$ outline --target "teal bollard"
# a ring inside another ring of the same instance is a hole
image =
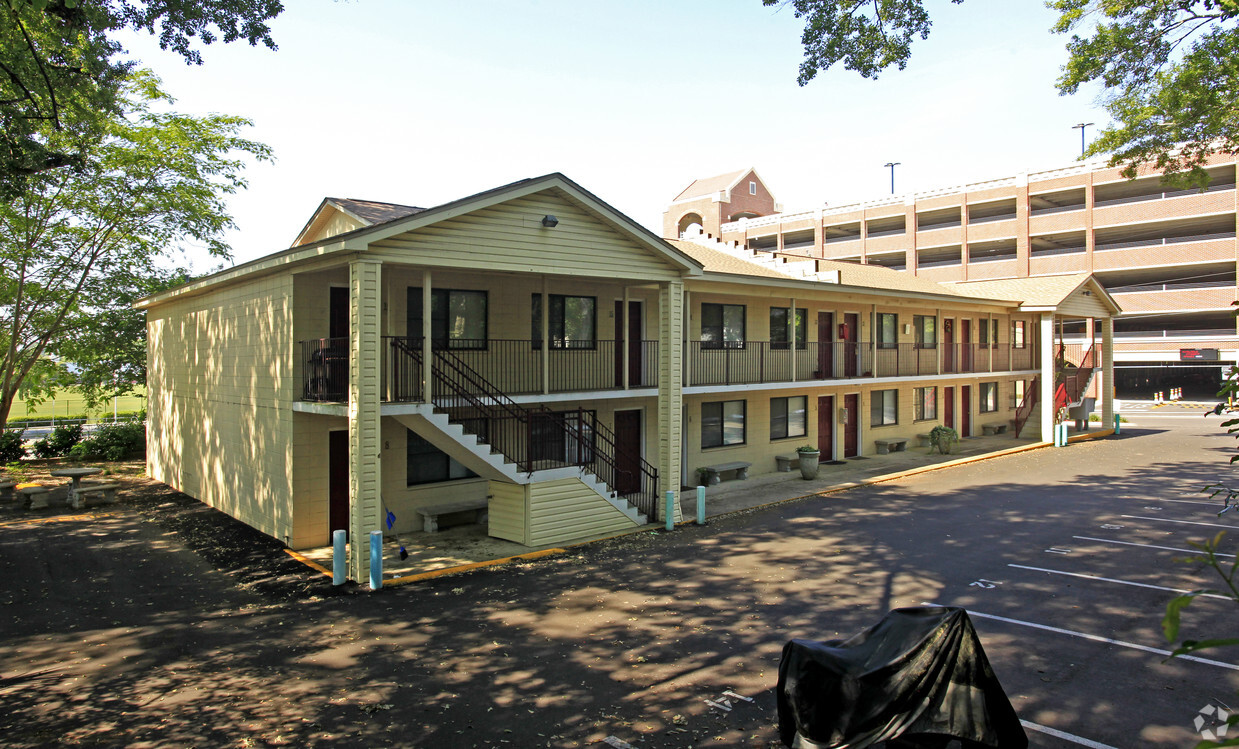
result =
[[[696,513],[697,517],[696,522],[697,525],[705,525],[705,486],[696,486]]]
[[[1117,435],[1121,434],[1121,416],[1117,412],[1114,416],[1114,433]]]
[[[382,586],[382,531],[372,531],[370,534],[370,586],[372,590],[379,590]]]
[[[347,563],[346,541],[348,533],[344,530],[335,530],[332,535],[333,537],[333,585],[339,586],[345,584],[347,577],[346,571]]]
[[[670,531],[674,529],[674,510],[675,492],[672,490],[667,490],[665,497],[665,506],[664,510],[665,518],[665,530]]]

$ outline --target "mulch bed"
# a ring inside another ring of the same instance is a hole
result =
[[[102,467],[106,470],[98,478],[122,484],[118,494],[119,505],[136,510],[145,520],[155,523],[214,567],[234,580],[238,587],[255,592],[274,601],[307,599],[349,592],[358,589],[352,584],[335,588],[328,577],[312,570],[287,554],[282,543],[221,512],[146,476],[144,461],[70,463],[62,459],[22,460],[22,467],[16,472],[8,468],[0,468],[0,480],[32,481],[54,486],[66,485],[67,479],[49,476],[52,470],[78,465]],[[52,508],[34,512],[16,509],[5,513],[5,520],[21,519],[35,515],[81,514],[62,503],[53,501]],[[85,512],[109,512],[115,505],[88,504]]]

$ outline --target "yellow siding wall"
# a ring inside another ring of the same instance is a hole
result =
[[[575,478],[528,485],[529,545],[537,547],[601,537],[634,529],[636,524],[589,487]]]
[[[489,485],[490,494],[488,535],[522,544],[529,545],[527,486],[493,481]]]
[[[149,447],[147,468],[151,476],[290,544],[296,532],[292,490],[294,421],[291,405],[300,387],[293,377],[292,304],[292,276],[284,275],[251,281],[202,296],[173,301],[147,310],[149,344],[148,381]]]
[[[600,278],[636,278],[652,280],[670,280],[680,275],[667,259],[656,255],[654,250],[618,232],[556,191],[547,191],[475,211],[462,217],[442,221],[416,231],[370,244],[370,252],[408,261],[412,259],[430,266],[453,268],[484,268],[490,271],[540,273]],[[554,228],[542,227],[541,220],[547,214],[555,215],[560,223]]]

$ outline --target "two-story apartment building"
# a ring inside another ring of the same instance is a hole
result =
[[[297,548],[325,545],[333,529],[347,529],[353,539],[383,528],[389,510],[399,519],[396,532],[419,528],[418,509],[464,501],[485,505],[488,533],[536,548],[631,530],[658,517],[664,492],[698,484],[697,468],[737,461],[751,463],[753,473],[775,471],[776,457],[807,443],[821,447],[823,462],[875,454],[875,440],[915,437],[944,422],[967,436],[998,424],[1046,436],[1096,368],[1108,367],[1114,302],[1088,274],[1006,282],[944,284],[885,268],[823,260],[789,262],[712,243],[660,239],[566,177],[551,173],[431,208],[343,199],[325,199],[290,248],[139,301],[149,320],[149,473],[155,477]],[[1098,348],[1067,372],[1056,340],[1062,321],[1085,321],[1102,336]],[[364,579],[364,558],[350,559],[350,576]]]
[[[1236,263],[1239,257],[1236,229],[1239,194],[1235,189],[1236,157],[1216,155],[1207,166],[1211,181],[1206,191],[1167,189],[1156,170],[1144,169],[1131,181],[1100,160],[972,184],[789,213],[771,200],[758,201],[771,192],[753,169],[695,181],[671,202],[664,216],[664,237],[680,237],[699,231],[713,239],[789,258],[812,257],[893,268],[930,280],[945,282],[1049,277],[1083,272],[1092,274],[1125,310],[1116,324],[1116,386],[1123,397],[1150,398],[1153,392],[1179,386],[1198,397],[1216,394],[1224,369],[1239,359],[1239,342],[1231,303],[1236,301]],[[1078,321],[1066,325],[1068,340],[1076,344],[1089,339],[1087,328]],[[738,204],[737,194],[750,203]]]

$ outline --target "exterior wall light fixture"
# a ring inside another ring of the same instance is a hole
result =
[[[548,214],[543,217],[541,221],[542,226],[548,228],[552,228],[556,227],[559,222],[557,218],[553,215]]]

